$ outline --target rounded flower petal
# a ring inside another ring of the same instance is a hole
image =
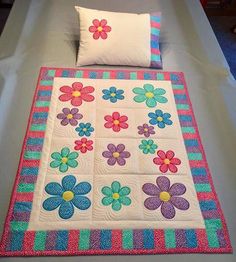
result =
[[[71,93],[72,92],[72,88],[69,86],[62,86],[61,88],[60,86],[60,91],[64,93]]]
[[[145,93],[145,90],[142,88],[137,87],[133,89],[133,92],[136,94],[141,95],[145,95],[146,91]]]
[[[127,206],[131,204],[131,199],[129,197],[123,196],[122,197],[121,196],[119,200],[120,202],[120,203]]]
[[[123,144],[118,144],[116,149],[118,153],[119,152],[120,153],[124,151],[125,149],[125,145]]]
[[[116,161],[117,163],[117,158],[112,157],[107,160],[108,165],[112,165],[111,166],[115,165]]]
[[[55,152],[51,154],[51,157],[56,160],[59,160],[60,161],[62,157],[60,153],[56,152]]]
[[[160,192],[160,189],[155,185],[151,183],[145,183],[142,188],[143,192],[147,194],[147,195],[154,196],[159,196]]]
[[[102,189],[102,193],[107,196],[111,197],[113,193],[111,188],[107,186],[104,186]]]
[[[60,196],[62,195],[64,191],[61,185],[60,184],[55,182],[50,182],[52,183],[47,184],[45,188],[45,190],[48,194],[52,195],[56,195]]]
[[[144,95],[139,95],[134,97],[134,101],[138,103],[144,102],[146,100],[146,96]]]
[[[112,182],[111,186],[113,194],[114,193],[119,193],[121,186],[119,182],[118,181],[114,181],[115,182]]]
[[[43,203],[43,207],[45,210],[50,211],[54,210],[59,207],[63,200],[61,197],[49,197],[51,198],[47,198]]]
[[[63,149],[62,147],[61,153],[61,157],[67,157],[70,152],[70,149],[68,147],[64,147]]]
[[[72,152],[68,155],[68,159],[71,160],[75,159],[80,155],[76,152]]]
[[[76,183],[76,178],[72,175],[66,175],[68,176],[63,177],[62,182],[62,187],[63,187],[65,191],[71,191],[75,185]]]
[[[59,167],[61,165],[61,161],[57,160],[55,160],[50,163],[50,167],[55,168]]]
[[[122,187],[119,192],[120,197],[121,196],[125,196],[131,193],[129,192],[131,191],[130,188],[125,186],[126,187]]]
[[[175,196],[183,195],[186,191],[186,188],[184,184],[180,183],[175,183],[170,187],[169,191],[170,195]]]
[[[70,167],[74,168],[78,166],[78,162],[75,160],[68,160],[67,165]]]
[[[90,192],[91,191],[91,187],[90,183],[86,182],[81,182],[75,186],[72,190],[75,195],[84,195]]]
[[[59,169],[59,171],[64,173],[65,172],[68,170],[68,165],[63,163],[61,163]]]
[[[167,191],[168,193],[170,186],[170,181],[167,177],[163,176],[159,176],[158,178],[157,176],[156,182],[161,191]]]
[[[168,150],[166,153],[166,159],[167,157],[170,161],[175,155],[175,154],[172,150]]]
[[[104,197],[102,200],[102,204],[106,206],[110,205],[113,201],[113,198],[111,197]]]
[[[113,153],[116,152],[116,146],[113,144],[108,144],[107,149],[111,152]]]
[[[64,201],[60,206],[59,211],[59,216],[63,219],[68,219],[72,217],[74,213],[74,209],[73,205],[70,201],[66,202],[68,201]]]
[[[160,197],[151,197],[147,198],[144,202],[144,205],[147,209],[152,210],[156,210],[160,206],[162,202],[159,198]]]
[[[174,218],[174,217],[176,213],[176,212],[173,206],[170,202],[163,202],[161,208],[161,212],[164,217],[168,219],[170,219]]]
[[[182,197],[178,197],[172,196],[170,201],[171,201],[172,204],[177,208],[181,210],[185,210],[189,209],[189,205],[190,206],[188,201],[184,198]]]
[[[152,98],[150,98],[146,100],[146,105],[149,107],[155,107],[157,104],[156,99]]]
[[[121,202],[120,204],[119,200],[113,200],[112,205],[112,209],[116,211],[119,211],[121,208]]]
[[[144,86],[143,86],[146,91],[149,92],[153,92],[154,88],[155,87],[151,84],[144,84]]]
[[[91,205],[91,201],[89,200],[90,199],[84,196],[81,196],[75,195],[73,199],[72,198],[72,202],[75,206],[76,207],[81,210],[85,210],[89,208]]]

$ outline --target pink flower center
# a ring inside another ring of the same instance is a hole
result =
[[[116,125],[119,125],[120,121],[119,123],[119,120],[115,120],[112,122]]]
[[[163,162],[165,162],[163,163],[169,165],[170,164],[170,160],[166,158],[166,160],[165,158]]]
[[[99,32],[103,31],[103,29],[100,25],[97,29]]]
[[[73,91],[72,96],[77,97],[81,96],[81,92],[79,91]]]

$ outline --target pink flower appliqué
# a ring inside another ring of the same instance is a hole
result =
[[[102,19],[100,22],[98,19],[94,19],[92,23],[93,23],[93,25],[89,27],[89,30],[92,34],[93,32],[93,38],[97,40],[98,39],[101,37],[102,39],[106,39],[107,37],[107,32],[109,32],[111,31],[111,27],[107,25],[107,21],[106,19]]]
[[[126,122],[128,119],[128,117],[124,115],[121,116],[118,112],[113,112],[111,116],[110,115],[106,115],[104,118],[107,122],[103,125],[107,128],[112,128],[114,132],[119,132],[123,127],[123,129],[127,129],[128,128],[128,124]]]
[[[60,89],[60,91],[65,94],[63,94],[59,96],[59,100],[65,102],[71,100],[71,104],[74,106],[79,106],[81,105],[83,101],[90,102],[94,100],[94,96],[89,93],[95,92],[94,91],[94,87],[90,86],[83,87],[83,84],[79,82],[76,82],[72,84],[72,87],[68,86],[62,86]]]
[[[89,151],[93,150],[93,145],[92,147],[93,141],[91,140],[87,140],[87,138],[82,138],[81,140],[77,140],[75,141],[76,147],[75,145],[74,149],[77,150],[81,151],[81,153],[87,153],[85,152]]]
[[[166,173],[169,169],[171,171],[169,172],[176,173],[178,170],[179,169],[175,166],[181,164],[181,160],[178,158],[174,158],[175,154],[172,150],[168,150],[165,154],[165,152],[161,150],[158,150],[157,153],[158,157],[154,158],[153,161],[155,164],[160,166],[159,169],[162,173]]]

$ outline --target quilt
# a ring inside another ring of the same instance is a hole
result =
[[[226,225],[208,168],[183,73],[174,72],[94,69],[41,68],[24,141],[18,170],[2,238],[0,249],[1,256],[124,254],[199,253],[228,253],[232,252]]]

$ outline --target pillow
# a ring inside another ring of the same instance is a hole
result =
[[[76,9],[79,14],[80,28],[80,46],[77,59],[77,66],[97,64],[118,65],[139,66],[143,67],[162,68],[161,55],[160,56],[159,43],[160,23],[161,13],[145,14],[136,14],[111,12],[88,9],[76,6]]]

